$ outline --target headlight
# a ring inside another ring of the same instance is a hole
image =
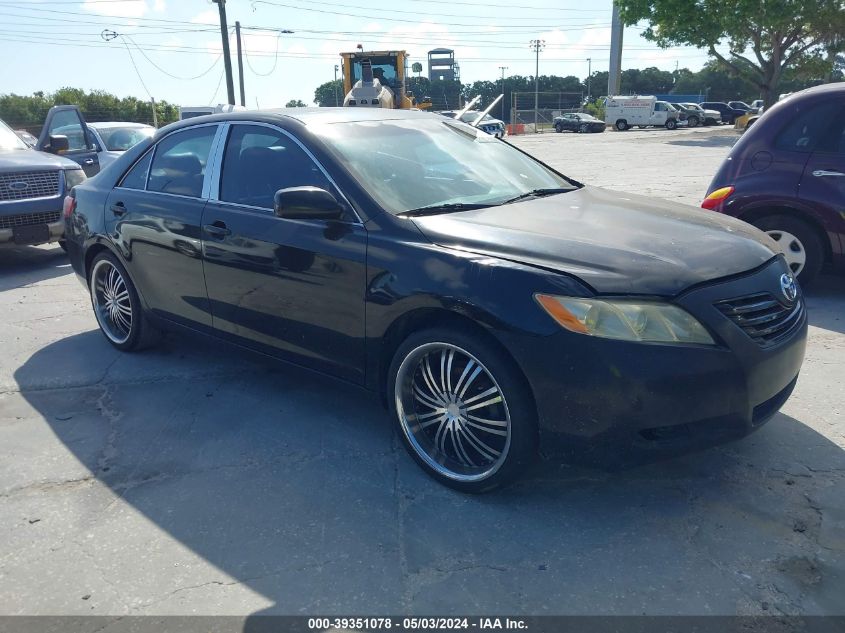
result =
[[[570,331],[600,337],[640,342],[685,343],[715,345],[714,341],[699,321],[680,307],[665,303],[617,299],[612,300],[576,298],[538,294],[534,296],[545,311],[562,326]]]
[[[69,169],[64,172],[65,173],[66,189],[69,190],[73,187],[80,184],[86,180],[86,175],[82,169]]]

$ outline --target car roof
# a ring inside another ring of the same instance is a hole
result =
[[[150,125],[136,122],[125,122],[110,121],[106,122],[88,122],[87,125],[96,129],[105,129],[115,127],[136,127],[140,128],[151,127]]]

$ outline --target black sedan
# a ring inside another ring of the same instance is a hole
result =
[[[68,251],[74,269],[88,289],[99,326],[110,344],[128,352],[153,344],[161,328],[187,328],[356,383],[381,394],[409,452],[428,473],[445,484],[470,493],[488,490],[514,479],[542,447],[545,451],[587,440],[681,449],[743,436],[770,418],[792,392],[805,350],[806,318],[801,293],[768,236],[738,220],[663,202],[582,186],[506,143],[458,121],[421,112],[374,109],[320,109],[230,113],[186,120],[166,127],[128,151],[94,179],[76,187],[65,205]]]
[[[606,123],[586,113],[566,113],[553,119],[555,131],[559,133],[565,130],[581,133],[596,132],[605,132]]]

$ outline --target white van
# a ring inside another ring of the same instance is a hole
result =
[[[216,106],[187,106],[179,107],[179,119],[183,120],[196,117],[220,113],[228,113],[236,111],[247,110],[242,106],[227,104],[220,104]]]
[[[640,127],[657,126],[675,129],[679,123],[679,113],[666,102],[657,100],[655,96],[614,96],[605,98],[605,122],[614,126],[618,131],[623,131],[635,125]]]

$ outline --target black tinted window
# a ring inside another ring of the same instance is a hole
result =
[[[275,194],[279,189],[301,186],[314,186],[333,191],[331,184],[310,157],[291,138],[269,127],[234,124],[225,150],[220,187],[220,199],[229,202],[272,209]]]
[[[778,149],[803,152],[811,152],[828,135],[840,106],[838,103],[826,103],[800,110],[777,136],[775,144]]]
[[[147,190],[196,197],[201,197],[204,176],[212,142],[218,126],[202,126],[181,131],[170,135],[158,144],[151,167]]]
[[[841,109],[834,117],[830,126],[826,131],[817,147],[817,151],[836,154],[841,156],[845,156],[845,109]]]
[[[123,178],[119,186],[124,188],[141,190],[145,189],[148,171],[152,157],[152,151],[148,151],[127,173]]]

